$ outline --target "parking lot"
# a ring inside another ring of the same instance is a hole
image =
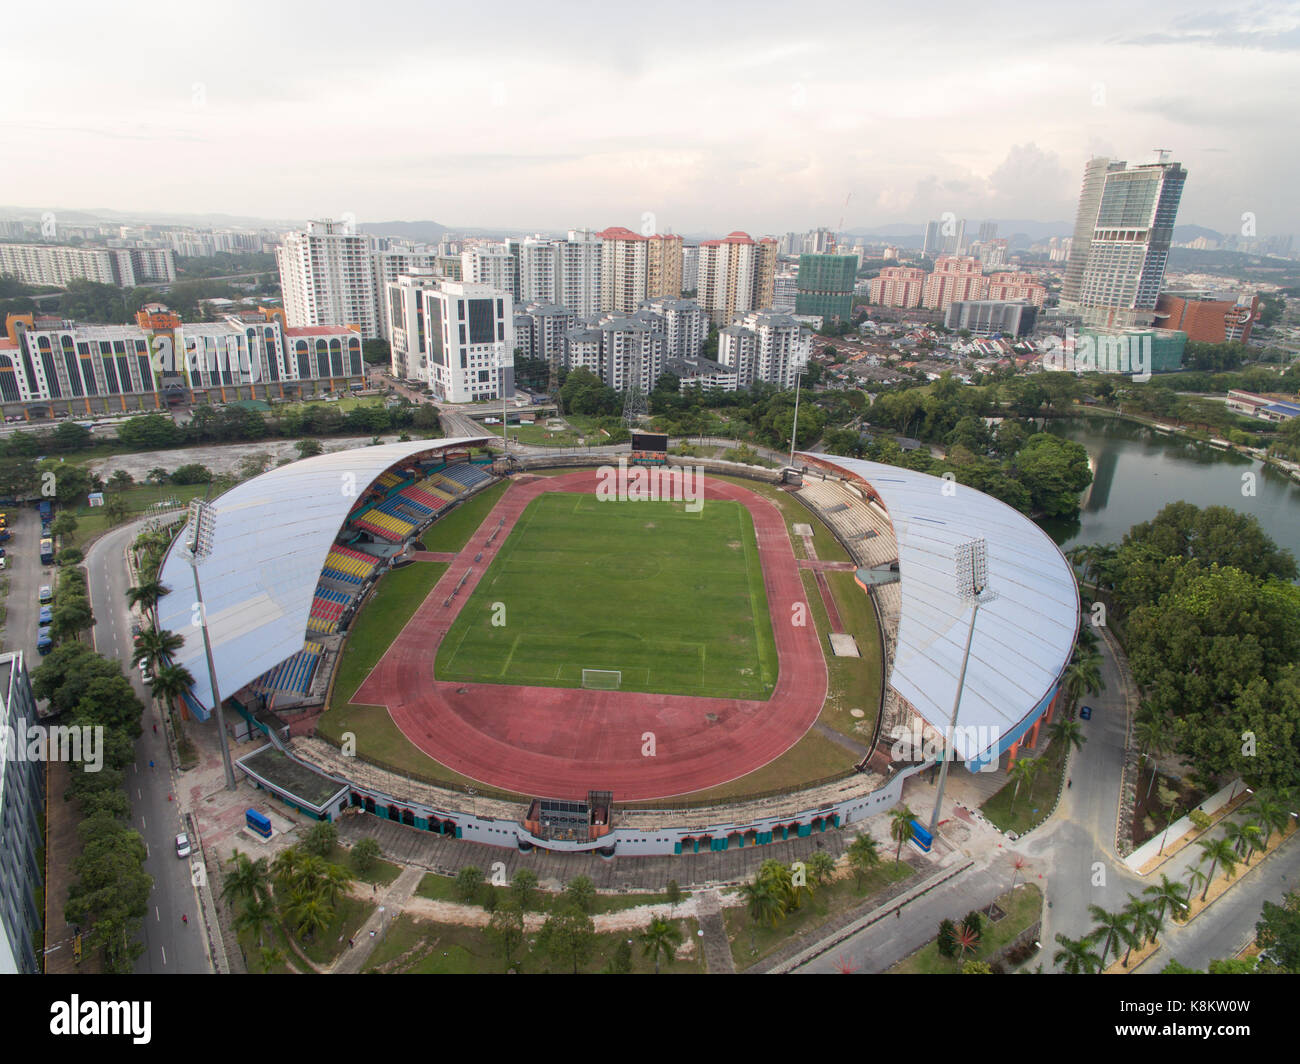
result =
[[[39,558],[40,520],[34,504],[5,507],[11,538],[4,543],[6,567],[4,577],[8,583],[3,641],[4,650],[22,650],[29,672],[34,671],[42,660],[37,651],[37,620],[40,609],[37,596],[42,585],[56,586],[56,565],[42,565]]]

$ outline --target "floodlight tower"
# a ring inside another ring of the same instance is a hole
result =
[[[971,605],[971,615],[951,717],[946,735],[935,803],[929,826],[931,837],[936,833],[951,755],[966,671],[979,607],[997,598],[997,593],[988,589],[988,564],[986,539],[979,538],[957,546],[954,558],[957,596],[965,603]]]
[[[231,761],[222,705],[209,635],[205,608],[203,602],[198,570],[200,562],[211,554],[214,540],[216,512],[213,506],[205,500],[196,498],[191,500],[183,552],[188,557],[192,570],[201,628],[227,788],[233,791],[237,786]]]
[[[502,403],[502,418],[503,450],[507,453],[509,448],[505,381],[506,377],[506,348],[504,342],[497,342],[495,346],[497,366],[500,371],[500,391]]]

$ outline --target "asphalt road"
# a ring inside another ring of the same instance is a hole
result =
[[[175,791],[161,712],[153,703],[149,689],[142,683],[138,669],[131,666],[132,640],[126,592],[130,585],[124,551],[142,526],[134,524],[105,533],[91,548],[86,558],[92,607],[97,622],[92,632],[96,649],[102,656],[119,659],[147,708],[142,721],[143,733],[136,745],[136,761],[127,771],[127,786],[132,809],[132,825],[146,842],[149,855],[144,868],[154,881],[141,937],[146,948],[135,964],[136,973],[160,974],[207,973],[210,969],[190,864],[199,865],[197,858],[177,859],[174,837],[183,830],[177,803],[168,799]],[[188,925],[182,921],[182,913],[189,917]]]

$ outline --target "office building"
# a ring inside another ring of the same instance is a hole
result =
[[[1030,334],[1036,321],[1037,307],[1026,301],[987,300],[959,301],[950,303],[945,314],[944,325],[951,330],[968,330],[972,335],[981,337],[994,336],[1021,337]]]

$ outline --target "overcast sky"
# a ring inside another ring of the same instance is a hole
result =
[[[2,202],[27,207],[223,213],[294,219],[353,213],[359,222],[429,218],[450,226],[529,228],[654,224],[660,231],[762,233],[922,221],[949,209],[959,216],[1072,221],[1084,162],[1097,153],[1145,163],[1162,146],[1190,172],[1178,220],[1230,232],[1252,211],[1259,235],[1299,231],[1297,103],[1300,98],[1300,4],[1098,2],[1088,4],[727,2],[406,4],[225,2],[203,5],[26,3],[6,7],[6,77],[0,81],[0,135],[7,150]]]

